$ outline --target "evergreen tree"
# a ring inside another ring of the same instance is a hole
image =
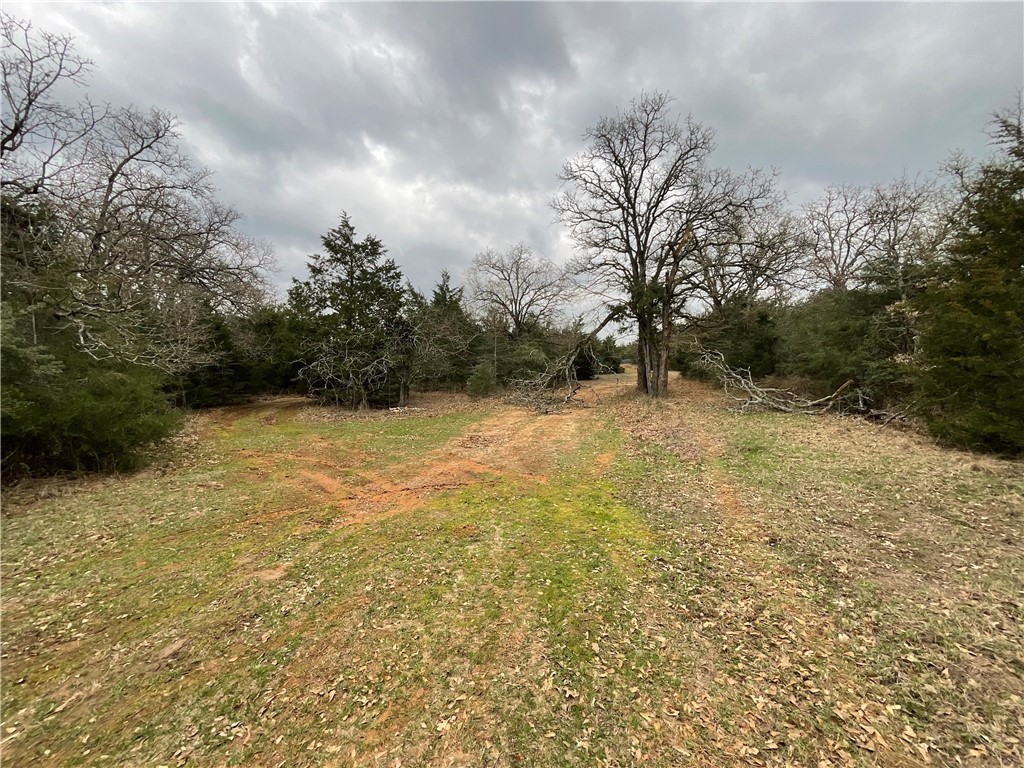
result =
[[[828,288],[800,303],[779,311],[777,324],[776,371],[784,375],[806,379],[811,394],[825,396],[849,381],[878,408],[903,406],[909,393],[909,383],[898,354],[903,327],[890,321],[890,309],[900,296],[895,291],[863,288],[844,290]]]
[[[689,322],[682,330],[681,338],[696,337],[702,346],[722,352],[729,367],[748,369],[754,377],[763,377],[775,373],[777,346],[779,335],[776,328],[777,307],[767,302],[752,301],[742,298],[725,301],[723,306]],[[678,370],[687,375],[702,375],[702,369],[695,364],[696,356],[690,344],[680,345],[675,361]]]
[[[917,378],[920,408],[932,431],[941,438],[957,444],[989,450],[1017,453],[1024,451],[1024,315],[1024,132],[1019,107],[1017,113],[997,115],[992,136],[1004,151],[1001,157],[984,165],[968,191],[965,214],[947,258],[937,266],[916,306],[922,316]]]
[[[164,376],[156,370],[115,360],[98,361],[81,351],[74,330],[51,310],[45,300],[54,249],[60,247],[60,237],[53,229],[48,206],[19,203],[5,196],[0,202],[0,271],[3,275],[0,320],[0,356],[3,368],[0,389],[0,453],[5,483],[27,474],[46,474],[61,471],[102,470],[127,470],[142,466],[151,450],[175,429],[179,421],[163,394]]]
[[[451,275],[447,269],[443,269],[438,282],[433,289],[430,305],[436,309],[465,314],[463,298],[464,291],[462,287],[453,288],[451,284]]]
[[[293,280],[288,302],[296,314],[309,328],[300,375],[322,399],[358,408],[389,403],[393,397],[400,401],[398,370],[401,364],[408,330],[403,314],[404,296],[401,272],[393,260],[386,257],[386,251],[380,240],[370,235],[359,242],[348,215],[343,212],[340,223],[321,238],[323,252],[311,256],[308,263],[309,277],[306,281]]]
[[[463,288],[452,288],[450,272],[442,270],[440,278],[433,290],[429,301],[410,286],[408,292],[407,313],[414,340],[412,381],[426,389],[451,390],[464,388],[469,377],[473,363],[472,345],[479,331],[464,307]]]
[[[217,349],[217,360],[174,378],[170,385],[179,405],[195,408],[220,406],[239,402],[256,395],[299,391],[300,345],[308,325],[299,321],[287,307],[270,304],[245,317],[211,315],[211,337]]]

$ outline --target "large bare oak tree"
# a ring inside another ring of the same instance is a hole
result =
[[[715,147],[713,131],[688,117],[684,122],[672,114],[670,97],[664,93],[643,94],[615,116],[603,118],[584,134],[590,145],[564,164],[559,177],[564,187],[551,204],[560,220],[568,225],[578,251],[574,271],[607,297],[610,305],[609,317],[634,321],[637,335],[637,387],[640,392],[656,396],[666,393],[673,321],[690,297],[692,289],[713,249],[741,241],[745,234],[736,222],[752,215],[773,202],[773,176],[755,171],[739,174],[710,166],[710,157]]]

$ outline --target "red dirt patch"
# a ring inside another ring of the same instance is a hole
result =
[[[321,472],[312,472],[300,469],[299,473],[311,481],[323,491],[333,494],[338,494],[346,492],[347,488],[344,483],[337,479]]]
[[[527,482],[545,482],[560,452],[572,446],[587,415],[581,410],[571,410],[555,415],[546,415],[505,407],[494,416],[475,426],[472,432],[458,436],[443,446],[416,461],[394,466],[387,471],[363,472],[353,477],[334,475],[331,470],[351,470],[355,463],[345,467],[304,456],[288,456],[289,460],[308,460],[317,466],[298,471],[299,477],[313,486],[314,492],[324,496],[327,504],[339,513],[334,520],[334,527],[344,527],[355,523],[387,518],[412,511],[426,505],[433,494],[504,477],[512,477]],[[612,459],[612,454],[605,454],[602,467],[606,468]]]

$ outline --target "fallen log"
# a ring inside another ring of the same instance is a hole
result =
[[[581,387],[576,376],[574,365],[578,349],[574,348],[571,352],[550,363],[545,370],[529,378],[516,379],[509,382],[505,400],[511,404],[531,409],[543,414],[556,412],[570,405],[577,406],[584,404],[575,398]]]

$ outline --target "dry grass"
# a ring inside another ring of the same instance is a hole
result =
[[[546,417],[453,396],[424,397],[405,413],[347,414],[288,399],[208,413],[192,424],[174,462],[131,477],[27,486],[5,496],[3,540],[3,757],[12,765],[761,765],[1020,764],[1023,722],[1021,466],[940,450],[916,438],[845,420],[733,415],[707,387],[679,382],[668,402],[637,402],[623,379],[609,378],[581,394],[591,408]]]
[[[769,731],[799,720],[807,759],[904,765],[913,761],[957,764],[963,760],[1015,765],[1024,758],[1019,737],[1024,725],[1024,624],[1021,620],[1024,591],[1024,468],[1022,464],[975,457],[942,449],[915,435],[885,430],[858,420],[771,415],[741,416],[727,412],[724,399],[700,385],[680,381],[669,403],[620,405],[619,416],[627,431],[668,451],[687,471],[660,470],[660,488],[645,488],[647,506],[660,511],[665,527],[680,538],[682,548],[705,552],[717,579],[702,586],[700,604],[742,640],[731,649],[745,677],[738,682],[757,705],[750,721]]]

